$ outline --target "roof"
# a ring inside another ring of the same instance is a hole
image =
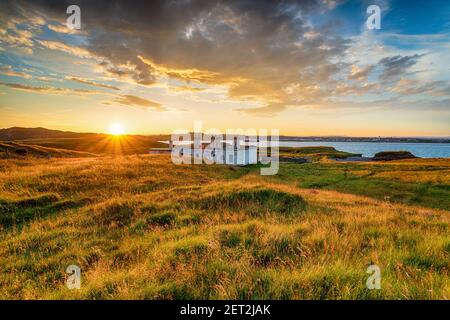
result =
[[[248,146],[253,146],[257,147],[259,142],[255,141],[246,141],[238,140],[238,144]],[[179,145],[183,146],[186,145],[191,145],[195,143],[195,141],[174,141],[173,144],[175,145]],[[222,145],[230,145],[230,146],[234,145],[234,141],[232,140],[222,140]],[[211,144],[213,142],[211,141],[201,141],[202,146]],[[168,144],[170,144],[170,141],[159,141],[157,142]]]

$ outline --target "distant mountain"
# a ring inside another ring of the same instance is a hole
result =
[[[65,131],[56,130],[52,130],[40,127],[36,128],[10,127],[12,128],[0,129],[0,140],[8,141],[15,140],[35,139],[52,138],[77,138],[84,137],[90,135],[97,135],[92,133],[80,133]]]

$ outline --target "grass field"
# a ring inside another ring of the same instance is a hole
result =
[[[340,192],[366,196],[395,203],[401,203],[439,209],[450,210],[450,159],[415,159],[389,162],[343,162],[325,161],[302,164],[283,164],[278,174],[272,179],[279,182],[290,182],[301,188],[310,188],[326,190],[334,190]]]
[[[449,269],[450,253],[450,160],[407,160],[385,163],[338,163],[326,160],[307,164],[281,164],[279,176],[262,178],[257,167],[238,168],[204,165],[176,166],[164,155],[135,155],[79,158],[0,160],[0,299],[7,299],[117,299],[193,298],[199,299],[450,299]],[[67,290],[65,269],[70,263],[81,266],[81,290]],[[381,290],[368,290],[366,269],[371,263],[381,267]]]
[[[340,159],[353,156],[361,156],[361,154],[355,154],[336,150],[334,147],[327,147],[322,146],[318,147],[280,147],[279,150],[280,157],[307,157],[313,159],[329,158],[330,159]]]
[[[160,143],[159,141],[164,141],[169,139],[169,136],[165,135],[142,136],[136,135],[127,135],[119,137],[103,134],[91,134],[86,136],[76,137],[50,138],[38,138],[22,139],[16,142],[23,144],[31,145],[55,149],[62,149],[99,154],[105,154],[126,155],[147,153],[150,148],[159,148],[167,147],[167,144]]]

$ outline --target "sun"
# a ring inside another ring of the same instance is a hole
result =
[[[125,134],[125,128],[122,124],[118,123],[113,123],[115,124],[111,124],[109,130],[110,134],[118,136],[118,135],[122,135]]]

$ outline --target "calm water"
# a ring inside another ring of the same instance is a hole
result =
[[[385,151],[408,151],[416,156],[426,158],[450,158],[450,144],[444,143],[398,143],[376,142],[336,142],[314,141],[315,142],[280,141],[280,146],[293,147],[318,146],[331,146],[338,150],[353,153],[359,153],[366,157],[371,157],[378,152]]]

